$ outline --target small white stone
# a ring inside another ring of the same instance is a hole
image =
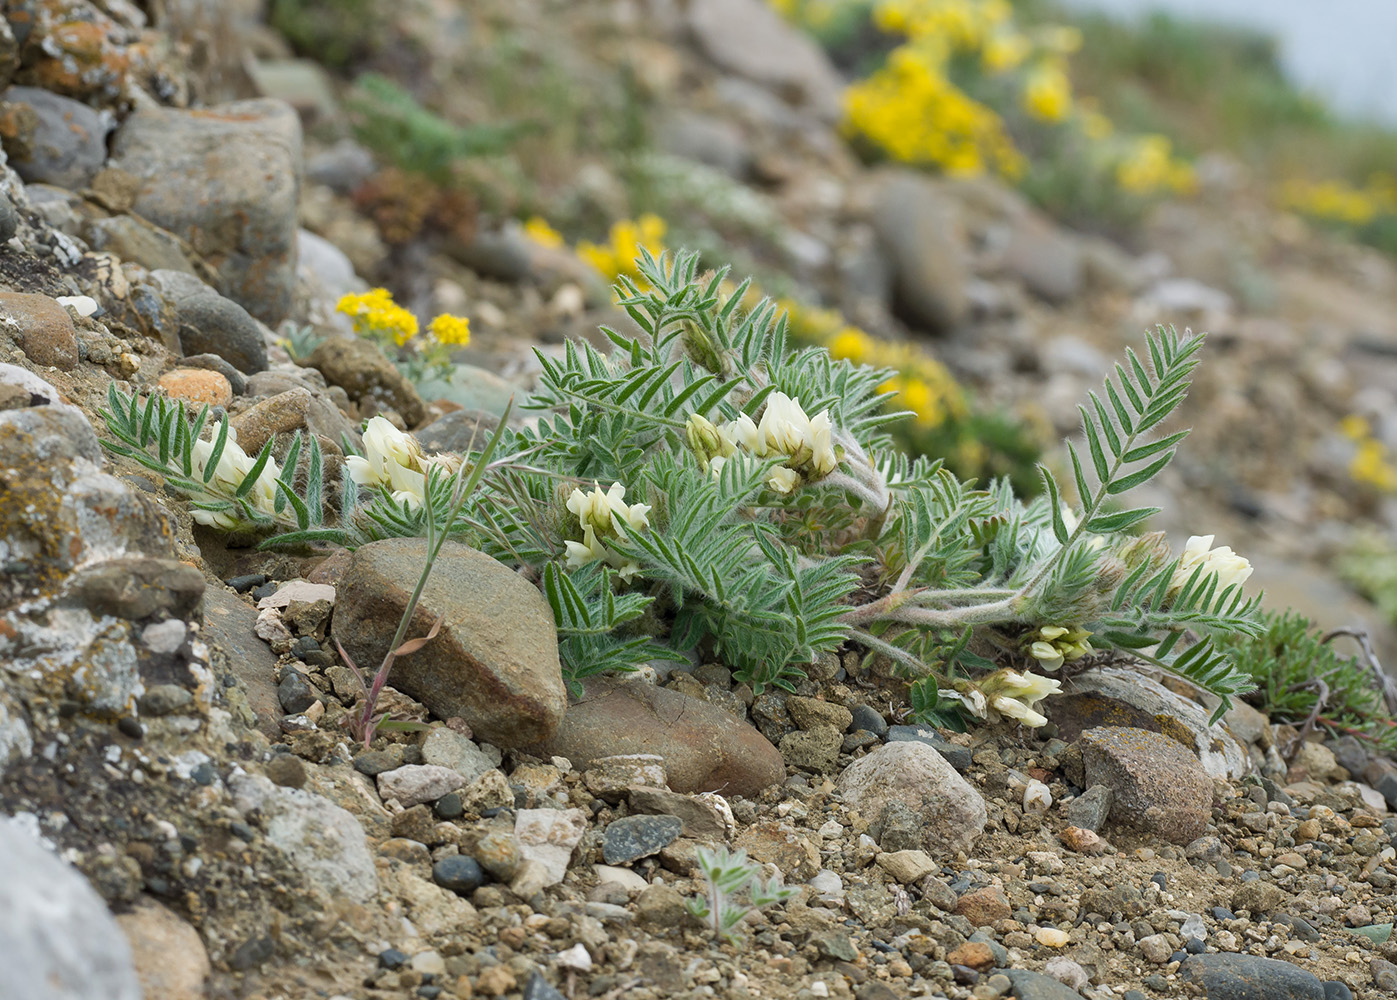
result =
[[[568,949],[557,954],[554,960],[557,965],[564,968],[581,972],[591,970],[593,963],[591,957],[584,945],[579,943]]]
[[[1045,811],[1052,806],[1053,798],[1047,785],[1036,779],[1029,781],[1023,795],[1023,808],[1027,811]]]
[[[831,819],[823,824],[818,831],[820,837],[827,840],[837,839],[844,835],[845,829],[838,821]]]
[[[1060,948],[1065,947],[1069,941],[1069,935],[1060,929],[1047,927],[1041,927],[1035,933],[1034,937],[1037,942],[1047,947]]]
[[[640,875],[631,869],[605,865],[595,865],[594,869],[601,884],[610,883],[618,884],[628,890],[643,890],[650,884]]]
[[[377,786],[381,797],[386,800],[395,799],[405,807],[434,801],[449,793],[466,785],[464,777],[453,769],[436,765],[406,765],[377,775]]]
[[[310,603],[320,600],[326,600],[332,603],[336,600],[336,587],[325,584],[315,584],[302,580],[294,580],[283,584],[276,592],[260,600],[258,604],[259,609],[287,607],[291,601]]]
[[[99,307],[97,302],[92,297],[85,295],[59,296],[55,301],[62,306],[71,308],[81,317],[89,317],[96,313]]]
[[[822,980],[815,980],[809,984],[809,990],[812,995],[818,997],[829,997],[829,986]]]

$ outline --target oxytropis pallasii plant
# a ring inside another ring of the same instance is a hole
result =
[[[637,326],[633,334],[603,328],[615,348],[606,356],[586,343],[568,343],[561,357],[542,356],[539,390],[522,405],[539,415],[534,425],[500,432],[493,456],[426,456],[409,436],[372,422],[339,490],[327,490],[315,442],[276,463],[267,451],[223,469],[231,444],[199,444],[199,428],[166,404],[113,396],[109,425],[120,444],[196,499],[201,519],[226,527],[281,530],[262,545],[355,544],[391,536],[445,535],[520,569],[543,589],[556,615],[562,664],[569,681],[699,653],[723,660],[751,689],[791,688],[818,654],[853,645],[906,677],[913,710],[921,720],[959,726],[967,716],[1044,724],[1036,703],[1059,689],[1061,674],[1125,655],[1181,676],[1219,698],[1218,715],[1253,682],[1216,648],[1213,636],[1257,633],[1258,598],[1243,595],[1248,563],[1205,535],[1174,556],[1160,533],[1136,533],[1155,508],[1122,508],[1117,499],[1160,473],[1188,431],[1163,429],[1186,395],[1204,338],[1162,329],[1150,335],[1082,406],[1083,442],[1069,446],[1071,505],[1053,472],[1042,466],[1043,495],[1025,503],[1005,481],[962,482],[936,460],[900,453],[887,433],[886,371],[833,358],[824,347],[791,348],[784,315],[768,300],[746,309],[748,283],[732,286],[724,272],[700,274],[697,253],[657,256],[641,251],[634,278],[619,277],[618,301]],[[474,487],[459,504],[452,493],[467,468]]]

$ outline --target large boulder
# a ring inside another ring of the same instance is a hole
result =
[[[130,116],[114,136],[111,167],[122,172],[133,211],[186,240],[218,271],[220,290],[268,325],[277,323],[289,313],[295,288],[297,212],[301,164],[301,127],[295,110],[283,102],[265,99],[230,103],[197,110],[147,106]]]
[[[439,634],[417,651],[395,660],[389,683],[425,704],[438,718],[464,718],[476,736],[500,747],[518,747],[547,739],[559,727],[567,702],[561,671],[553,613],[537,589],[489,556],[455,543],[445,543],[431,572],[406,637],[425,636],[439,617],[443,621]],[[332,625],[333,635],[364,672],[373,673],[385,656],[427,558],[427,542],[422,539],[388,539],[356,549],[341,580]]]

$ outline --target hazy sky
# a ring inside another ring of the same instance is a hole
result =
[[[1397,0],[1063,0],[1065,5],[1129,16],[1157,9],[1191,17],[1239,23],[1261,29],[1278,37],[1283,62],[1297,83],[1323,97],[1344,113],[1397,123]]]

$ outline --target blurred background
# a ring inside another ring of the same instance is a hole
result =
[[[898,437],[970,477],[1009,476],[1023,492],[1036,491],[1035,460],[1064,470],[1061,440],[1078,432],[1078,402],[1155,323],[1209,331],[1210,345],[1182,420],[1195,429],[1175,463],[1141,500],[1164,508],[1156,523],[1176,543],[1206,533],[1251,558],[1273,608],[1293,607],[1325,628],[1356,625],[1370,632],[1387,663],[1397,663],[1397,141],[1397,6],[1374,0],[734,0],[412,0],[243,0],[229,29],[209,34],[208,61],[228,68],[205,99],[259,93],[293,102],[307,130],[301,225],[346,253],[361,283],[385,286],[422,317],[445,311],[471,316],[472,344],[454,352],[454,376],[419,387],[436,406],[491,410],[538,372],[534,349],[548,353],[606,323],[626,323],[608,289],[640,247],[701,249],[705,265],[755,278],[754,292],[780,299],[797,340],[887,368],[896,405],[914,412]],[[334,317],[306,314],[297,323],[333,324]]]

